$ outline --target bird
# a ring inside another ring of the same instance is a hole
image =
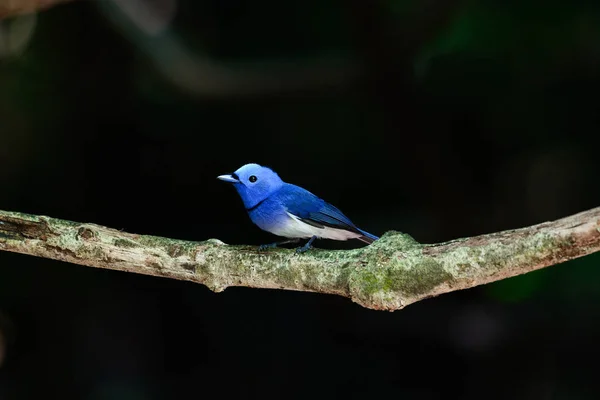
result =
[[[231,183],[238,193],[252,222],[263,230],[287,239],[281,241],[259,246],[259,250],[277,247],[284,244],[297,243],[302,239],[309,239],[305,245],[296,249],[296,253],[303,253],[312,248],[312,244],[317,238],[344,241],[351,239],[357,239],[369,245],[380,238],[360,229],[337,208],[307,190],[303,188],[283,181],[275,171],[268,167],[253,163],[244,165],[231,174],[221,175],[216,178],[225,182]]]

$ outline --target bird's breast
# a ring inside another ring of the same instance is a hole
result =
[[[302,238],[313,237],[312,233],[307,231],[293,218],[290,215],[283,206],[279,206],[275,204],[270,204],[269,202],[265,202],[264,204],[248,212],[252,222],[262,229],[278,236],[293,238]]]

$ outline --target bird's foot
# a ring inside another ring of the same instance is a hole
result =
[[[272,248],[276,248],[278,244],[276,241],[275,243],[265,244],[258,246],[258,250],[261,251],[263,251]]]
[[[306,245],[296,248],[296,253],[299,254],[303,253],[314,247],[312,246],[307,243]]]
[[[281,242],[276,242],[268,244],[260,245],[258,248],[259,251],[263,251],[268,249],[271,248],[275,248],[281,245],[286,244],[292,243],[296,243],[301,239],[288,239],[290,240],[279,241]]]
[[[303,253],[307,251],[312,248],[312,245],[313,241],[318,237],[314,236],[305,244],[305,245],[296,249],[296,253],[299,254]]]

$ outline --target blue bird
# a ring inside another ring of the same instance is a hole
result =
[[[233,173],[216,177],[223,181],[232,183],[240,196],[252,222],[263,230],[288,239],[259,247],[263,250],[267,248],[289,243],[296,243],[304,238],[309,238],[308,242],[296,250],[299,254],[311,248],[314,240],[318,238],[344,241],[350,239],[358,239],[369,244],[380,238],[358,228],[338,209],[305,189],[285,182],[271,169],[254,163],[250,163],[243,166]]]

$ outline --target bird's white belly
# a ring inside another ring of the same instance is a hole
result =
[[[290,238],[309,238],[316,235],[319,238],[337,240],[343,241],[360,237],[361,235],[356,233],[340,229],[330,228],[329,227],[319,228],[306,223],[302,221],[297,217],[287,211],[286,213],[289,217],[284,221],[269,229],[270,232],[278,236]]]

